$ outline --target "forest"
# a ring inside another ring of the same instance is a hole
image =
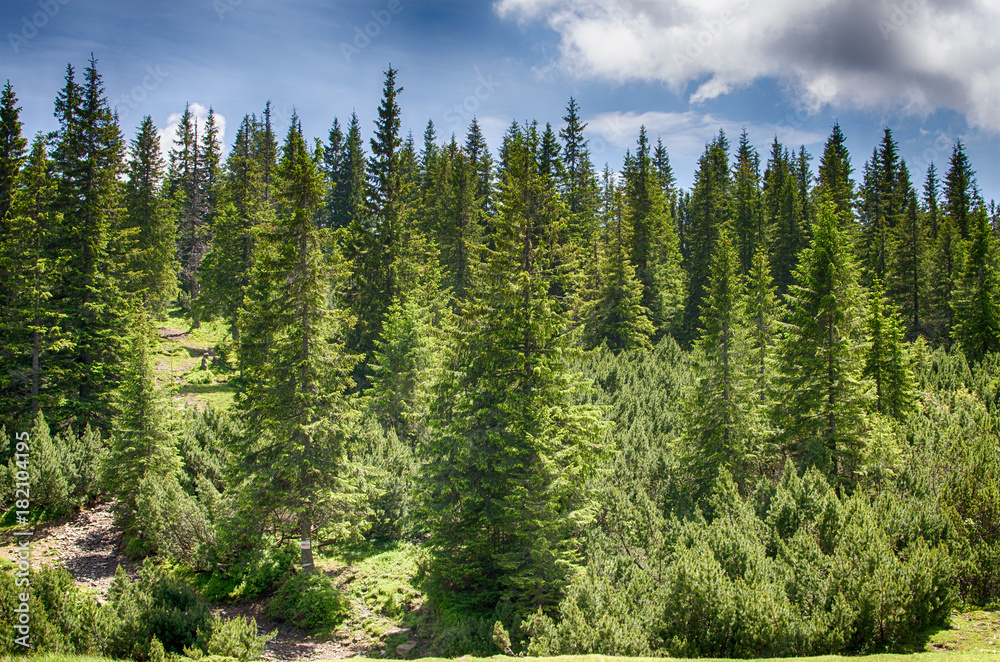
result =
[[[243,118],[226,153],[213,112],[200,122],[188,106],[163,152],[151,117],[127,140],[92,56],[80,77],[71,64],[53,105],[58,130],[24,137],[16,92],[8,81],[0,98],[0,527],[13,533],[107,502],[137,573],[119,569],[106,599],[94,600],[66,571],[35,558],[29,574],[8,563],[0,575],[0,655],[20,655],[17,607],[31,607],[31,650],[139,660],[256,659],[265,645],[255,621],[222,618],[207,605],[265,598],[270,619],[329,634],[345,620],[349,602],[322,564],[328,555],[376,545],[408,544],[425,602],[382,605],[395,613],[420,613],[421,651],[443,654],[584,654],[743,658],[908,651],[960,607],[1000,605],[1000,208],[984,200],[962,142],[955,143],[948,163],[911,174],[889,127],[857,173],[839,125],[834,125],[817,163],[804,147],[773,142],[759,153],[744,130],[735,146],[721,130],[707,141],[689,191],[677,187],[665,142],[641,130],[619,173],[593,164],[580,108],[572,97],[557,123],[514,120],[498,146],[488,146],[475,118],[464,138],[439,136],[429,121],[420,143],[401,127],[399,71],[389,67],[370,138],[356,115],[333,119],[328,137],[310,138],[294,114],[284,136],[276,136],[270,103]],[[228,398],[206,406],[186,406],[168,393],[157,368],[165,322],[221,331],[190,383],[221,384]]]

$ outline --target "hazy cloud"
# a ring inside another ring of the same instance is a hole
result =
[[[895,109],[922,116],[942,107],[963,112],[970,125],[1000,132],[1000,44],[995,31],[1000,22],[1000,4],[979,0],[727,0],[499,0],[494,4],[499,15],[524,21],[543,20],[561,36],[560,66],[581,77],[618,81],[660,81],[695,103],[718,97],[767,76],[784,81],[796,104],[815,110],[828,104],[834,108]]]

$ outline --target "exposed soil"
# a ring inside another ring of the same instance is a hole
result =
[[[139,566],[124,555],[122,533],[114,524],[111,502],[104,502],[64,517],[37,525],[30,539],[32,564],[62,565],[69,571],[79,585],[90,590],[99,601],[104,601],[120,564],[133,579]],[[252,617],[257,619],[259,633],[276,631],[275,636],[268,644],[263,656],[264,660],[308,660],[348,658],[359,655],[379,656],[380,648],[371,649],[359,635],[321,639],[312,638],[296,628],[274,623],[263,615],[264,599],[229,605],[214,605],[215,610],[227,617]],[[8,530],[0,539],[0,556],[13,561],[14,536]]]

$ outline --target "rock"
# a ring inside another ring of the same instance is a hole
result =
[[[411,640],[406,643],[398,645],[396,649],[396,653],[400,655],[405,655],[410,653],[417,646],[418,642],[414,640]]]

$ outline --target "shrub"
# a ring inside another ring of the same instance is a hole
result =
[[[213,614],[211,626],[211,636],[207,643],[206,652],[210,655],[224,656],[234,658],[240,662],[247,662],[258,659],[264,651],[266,644],[274,635],[275,631],[262,635],[258,635],[258,628],[255,618],[248,619],[236,618],[229,620],[225,620]]]
[[[311,633],[318,634],[328,633],[341,624],[347,616],[349,608],[348,604],[331,578],[321,573],[298,573],[288,578],[267,605],[267,615],[277,620],[291,623]]]

